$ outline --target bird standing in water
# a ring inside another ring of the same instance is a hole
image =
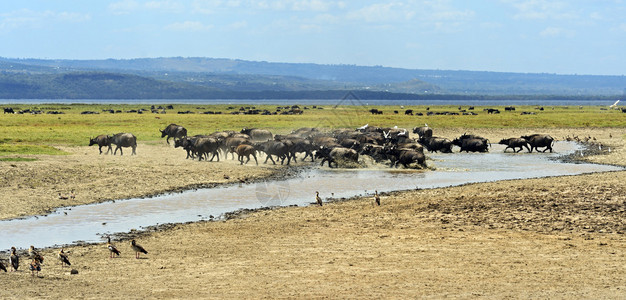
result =
[[[315,198],[318,205],[319,203],[319,206],[322,206],[322,200],[320,196],[319,197],[319,193],[320,192],[316,191],[316,196]]]
[[[380,198],[378,194],[377,190],[375,190],[375,194],[374,199],[375,197],[375,202],[379,207],[380,205]]]
[[[110,237],[108,237],[107,243],[107,247],[110,252],[110,258],[113,258],[113,254],[116,254],[119,258],[119,256],[121,252],[112,244],[111,243]]]
[[[148,254],[148,253],[143,247],[138,244],[137,244],[135,240],[132,240],[131,243],[131,247],[136,253],[136,259],[140,258],[139,257],[139,253],[141,253]]]
[[[13,270],[13,271],[17,271],[17,270],[19,266],[19,257],[16,252],[16,248],[15,247],[11,247],[11,254],[9,260],[11,266]]]
[[[71,266],[71,264],[67,255],[67,254],[64,253],[63,249],[62,249],[58,252],[57,256],[60,261],[61,261],[62,265],[62,268],[66,263],[69,266]]]

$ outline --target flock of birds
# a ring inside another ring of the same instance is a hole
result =
[[[41,265],[43,264],[44,258],[35,247],[31,245],[28,251],[28,255],[31,260],[30,264],[28,266],[31,272],[31,276],[35,276],[35,273],[39,278],[39,273],[41,270]],[[15,247],[11,247],[11,253],[9,259],[9,268],[13,271],[17,271],[19,267],[19,262],[20,258]],[[72,266],[68,256],[69,252],[65,252],[62,247],[57,254],[57,257],[61,263],[61,267],[68,266]],[[135,253],[135,258],[139,260],[140,253],[148,254],[147,250],[140,245],[133,239],[130,244],[131,248]],[[110,237],[107,237],[107,248],[110,253],[110,258],[113,258],[114,256],[119,257],[121,253],[115,245],[111,243]],[[323,200],[319,195],[319,191],[316,191],[315,201],[319,206],[323,206]],[[376,189],[374,196],[374,203],[379,206],[381,205],[380,197]],[[7,272],[8,270],[6,266],[0,260],[0,270]]]
[[[39,278],[39,273],[41,270],[41,266],[44,262],[44,258],[39,251],[37,251],[35,247],[31,245],[28,251],[28,256],[31,261],[28,267],[31,272],[31,276],[35,276],[35,273]],[[20,265],[20,258],[15,247],[11,247],[11,253],[9,257],[9,267],[13,273],[13,271],[17,271]],[[65,252],[62,247],[57,254],[57,257],[61,263],[61,267],[67,266],[71,266],[71,264],[68,256],[69,252]],[[131,242],[131,249],[136,252],[135,258],[138,259],[141,252],[147,255],[147,251],[133,239]],[[107,239],[107,248],[110,253],[110,258],[113,258],[114,253],[118,258],[121,253],[116,246],[111,243],[110,236]],[[7,272],[8,270],[6,266],[0,260],[0,270]]]

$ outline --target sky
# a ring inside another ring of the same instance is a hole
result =
[[[626,0],[402,0],[396,1],[366,0],[355,1],[307,0],[168,0],[76,1],[24,0],[0,2],[0,57],[55,59],[123,59],[157,57],[205,57],[277,62],[357,65],[425,69],[567,74],[626,75]]]

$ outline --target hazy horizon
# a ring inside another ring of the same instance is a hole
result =
[[[0,37],[4,41],[0,56],[12,58],[97,60],[172,57],[194,57],[219,58],[286,63],[309,63],[327,65],[379,66],[410,69],[452,70],[575,75],[622,75],[626,73],[626,57],[622,53],[626,46],[626,6],[623,0],[607,0],[541,1],[537,0],[433,1],[411,0],[392,2],[376,1],[274,0],[147,1],[129,0],[109,2],[60,1],[3,2],[0,6]]]

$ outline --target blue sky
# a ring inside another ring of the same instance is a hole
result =
[[[3,1],[0,5],[0,56],[13,58],[86,59],[165,57],[174,56],[228,58],[260,61],[371,65],[419,69],[472,70],[515,72],[619,75],[626,74],[626,3],[621,0],[575,0],[559,1],[525,0],[441,0],[360,1],[294,0],[211,0],[179,1],[175,0],[69,1],[26,1]]]

